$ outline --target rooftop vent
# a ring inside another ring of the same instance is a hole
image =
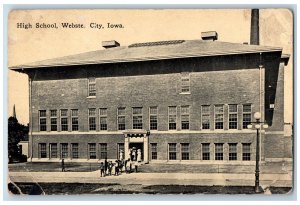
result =
[[[102,47],[106,48],[106,49],[115,47],[119,47],[120,45],[117,41],[113,40],[109,41],[102,41]]]
[[[184,42],[184,40],[172,40],[170,41],[162,41],[152,42],[138,43],[132,44],[127,47],[139,47],[154,46],[166,45],[179,44]]]
[[[202,40],[209,40],[214,41],[218,39],[218,35],[216,31],[208,31],[206,32],[202,32],[201,35]]]

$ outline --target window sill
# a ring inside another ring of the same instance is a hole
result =
[[[96,98],[96,96],[89,96],[86,98],[91,99]]]
[[[190,95],[192,93],[190,92],[182,92],[178,94],[182,95]]]

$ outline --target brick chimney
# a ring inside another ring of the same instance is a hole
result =
[[[201,32],[201,36],[202,40],[214,41],[218,39],[218,35],[216,31],[209,31],[205,32]]]
[[[120,45],[117,41],[113,40],[109,41],[102,41],[102,47],[106,48],[106,49],[115,47],[119,47]]]
[[[250,43],[252,45],[259,45],[259,9],[252,9],[251,12],[251,26]]]

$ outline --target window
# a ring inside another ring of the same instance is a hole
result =
[[[47,143],[39,143],[39,147],[38,145],[39,151],[39,158],[46,158],[47,157],[46,144]]]
[[[176,106],[170,106],[169,109],[168,113],[169,117],[169,130],[176,130],[177,113],[177,111]]]
[[[229,129],[237,129],[237,121],[238,123],[237,119],[238,113],[237,115],[238,110],[237,112],[237,106],[236,104],[232,104],[230,105],[229,106]]]
[[[64,109],[62,111],[61,109],[60,115],[61,113],[60,117],[61,115],[61,131],[68,131],[68,110]]]
[[[107,130],[107,108],[100,108],[99,111],[99,116],[100,126],[100,130]]]
[[[89,159],[96,159],[96,143],[89,143],[88,146]]]
[[[181,146],[181,159],[184,160],[189,160],[189,143],[182,143]]]
[[[229,143],[229,160],[237,160],[237,143]]]
[[[189,114],[190,110],[189,112],[189,106],[181,106],[181,129],[184,130],[189,129],[189,116],[190,118]]]
[[[182,73],[181,76],[181,92],[184,93],[189,93],[190,91],[190,77],[189,73]]]
[[[124,156],[125,154],[124,150],[125,152],[124,143],[118,143],[117,146],[118,144],[118,148],[117,152],[118,150],[117,157],[119,160],[120,158],[120,153],[123,152],[123,157],[123,158],[127,159],[124,157],[128,157],[126,156]]]
[[[249,143],[243,143],[242,146],[242,159],[245,161],[250,161],[251,159],[251,151],[250,147],[251,149],[251,144]]]
[[[157,143],[153,143],[149,144],[151,145],[151,159],[153,160],[157,160]]]
[[[107,143],[100,143],[100,159],[106,159],[107,157]]]
[[[118,108],[117,114],[118,116],[118,130],[125,130],[125,108]]]
[[[57,148],[57,144],[55,143],[51,143],[50,146],[50,158],[57,158],[57,153],[58,149]]]
[[[71,118],[72,126],[72,131],[78,131],[78,109],[72,109],[71,112],[71,117],[72,119]]]
[[[202,160],[210,160],[210,144],[208,143],[203,143],[202,146]]]
[[[57,131],[57,110],[50,110],[50,119],[51,127],[51,131]]]
[[[96,78],[89,78],[88,81],[88,96],[96,96]]]
[[[215,129],[223,129],[223,124],[224,110],[223,105],[215,105]]]
[[[157,107],[150,107],[149,113],[150,119],[150,130],[157,130],[157,123],[158,125],[157,120],[157,111],[158,113]]]
[[[64,158],[62,159],[67,158],[68,158],[68,143],[62,143],[61,146],[61,158]]]
[[[216,143],[215,146],[215,160],[223,160],[223,144],[221,143]]]
[[[39,113],[39,123],[40,131],[45,131],[47,130],[46,115],[46,110],[40,110]]]
[[[79,148],[77,147],[79,147],[78,143],[73,143],[71,144],[72,148],[71,147],[72,151],[72,159],[76,159],[79,158],[79,151],[78,153]]]
[[[208,105],[205,105],[201,106],[201,112],[202,110],[201,114],[202,120],[201,118],[202,122],[202,129],[210,129],[210,106]]]
[[[142,107],[134,107],[136,108],[132,108],[133,114],[133,129],[142,129],[143,127],[143,122]]]
[[[244,104],[243,107],[243,129],[247,129],[247,124],[248,126],[251,122],[251,104]]]
[[[169,143],[169,160],[176,160],[176,143]]]
[[[90,131],[95,130],[96,130],[96,109],[94,108],[90,108],[89,110],[88,108],[89,123],[89,129]]]

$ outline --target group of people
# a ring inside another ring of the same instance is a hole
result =
[[[120,150],[119,157],[120,158],[113,163],[112,161],[108,161],[106,157],[105,161],[100,163],[100,176],[102,177],[114,175],[116,176],[120,175],[123,172],[127,173],[131,173],[134,165],[134,168],[135,172],[138,172],[138,168],[140,161],[141,163],[142,157],[141,151],[139,148],[138,151],[135,147],[131,148],[130,148],[128,153],[129,155],[127,159],[124,159],[124,155],[125,155],[123,150]]]
[[[116,176],[120,175],[123,172],[127,173],[131,173],[133,170],[133,166],[136,173],[137,171],[138,173],[138,167],[142,159],[142,156],[141,151],[139,148],[138,150],[134,147],[130,148],[128,153],[129,155],[127,159],[124,159],[124,155],[125,155],[123,150],[120,150],[119,157],[120,158],[114,161],[116,162],[108,161],[105,157],[105,161],[100,163],[100,176],[102,177],[115,175]],[[62,159],[61,164],[62,173],[63,172],[65,172],[65,164],[64,159]]]
[[[128,159],[129,157],[132,161],[136,161],[141,162],[142,158],[142,156],[141,149],[137,149],[134,147],[132,148],[130,148],[128,154],[129,154]]]
[[[133,165],[136,173],[138,171],[138,167],[139,165],[137,161],[134,162],[129,159],[127,160],[116,160],[114,164],[112,161],[108,161],[106,157],[105,161],[100,163],[100,177],[110,176],[114,175],[117,176],[121,174],[123,172],[127,173],[131,173],[132,171]]]

